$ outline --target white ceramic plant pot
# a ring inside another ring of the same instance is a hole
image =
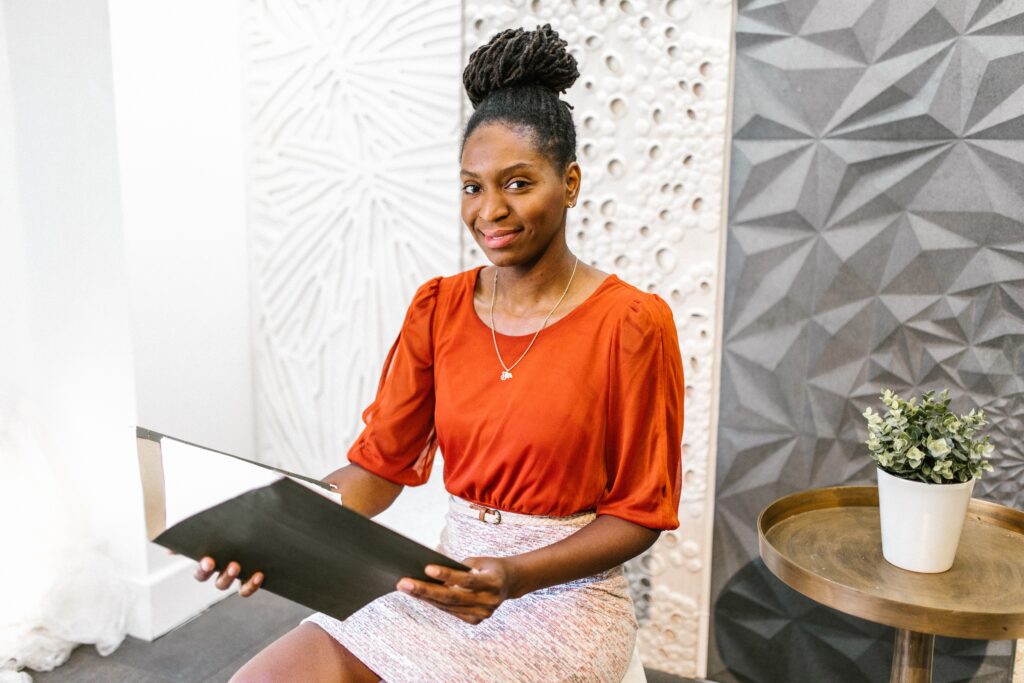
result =
[[[954,561],[975,480],[952,484],[932,484],[902,479],[877,468],[883,557],[891,564],[910,571],[925,573],[940,573],[950,569]]]

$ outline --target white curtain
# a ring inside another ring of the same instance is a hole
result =
[[[26,394],[17,395],[8,386],[7,395],[0,396],[0,521],[0,546],[2,550],[0,575],[0,683],[31,681],[27,674],[17,673],[23,666],[46,672],[63,663],[78,643],[95,644],[100,654],[110,654],[124,638],[129,599],[122,580],[116,577],[111,560],[90,541],[91,533],[81,520],[86,519],[74,483],[62,472],[60,461],[74,445],[49,443],[46,426]]]
[[[53,407],[68,403],[70,390],[53,381],[42,381],[33,351],[39,336],[33,321],[33,298],[40,282],[46,282],[47,273],[32,273],[19,192],[14,106],[3,2],[0,2],[0,683],[27,683],[31,677],[18,671],[25,667],[48,671],[66,660],[76,643],[94,643],[102,655],[111,652],[123,641],[128,610],[128,595],[112,560],[95,541],[96,536],[84,508],[87,498],[66,465],[78,456],[75,443],[54,443],[55,423],[64,412]]]

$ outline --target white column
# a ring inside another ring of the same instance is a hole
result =
[[[249,308],[248,250],[244,194],[244,150],[242,124],[241,1],[211,2],[188,0],[138,3],[132,0],[109,0],[122,213],[130,282],[139,420],[143,425],[213,447],[245,455],[254,451]]]
[[[244,155],[242,124],[241,3],[186,0],[141,3],[130,0],[109,0],[110,32],[121,203],[129,283],[138,425],[250,458],[255,455],[254,437],[247,235],[244,196]],[[151,639],[193,616],[209,604],[230,594],[193,581],[194,562],[149,544],[147,582],[132,634]]]

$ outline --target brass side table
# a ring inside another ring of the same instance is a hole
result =
[[[877,487],[835,487],[800,492],[779,499],[763,510],[758,521],[760,554],[768,569],[786,584],[813,600],[851,615],[897,628],[890,683],[931,683],[934,636],[1000,640],[1024,638],[1024,512],[987,502],[972,499],[954,566],[942,574],[913,573],[888,564],[882,557]]]

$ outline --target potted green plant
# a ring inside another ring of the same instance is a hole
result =
[[[867,421],[869,454],[877,465],[883,556],[891,564],[911,571],[933,573],[944,572],[952,567],[975,481],[985,472],[994,469],[986,459],[994,449],[987,436],[981,437],[977,431],[987,423],[984,411],[976,408],[964,416],[949,412],[949,391],[944,389],[937,399],[933,390],[907,401],[886,388],[880,397],[887,410],[883,416],[868,407],[863,414]]]

